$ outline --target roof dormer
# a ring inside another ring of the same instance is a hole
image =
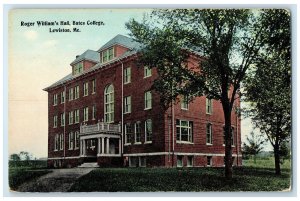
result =
[[[72,67],[72,75],[78,75],[85,71],[89,69],[100,61],[99,53],[95,51],[91,50],[88,50],[83,53],[84,54],[78,55],[77,55],[75,60],[70,64]]]

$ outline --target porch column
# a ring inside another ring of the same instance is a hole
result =
[[[109,153],[109,137],[107,137],[107,142],[106,140],[107,145],[106,143],[107,149],[107,151],[106,149],[108,155]]]
[[[83,140],[83,154],[85,157],[86,153],[86,142],[87,141]]]
[[[102,149],[101,153],[104,154],[104,137],[102,137],[101,140],[101,149]]]
[[[83,151],[82,146],[82,140],[80,140],[80,155],[83,155],[82,149]]]
[[[101,154],[101,147],[100,136],[98,139],[98,154]]]
[[[121,154],[121,138],[119,138],[119,154]]]

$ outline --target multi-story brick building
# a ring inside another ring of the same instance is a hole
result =
[[[151,89],[153,82],[158,76],[155,68],[137,67],[136,63],[139,44],[124,36],[117,35],[97,51],[88,50],[78,57],[70,64],[73,72],[45,89],[48,93],[48,122],[48,165],[58,167],[74,167],[86,162],[97,162],[100,167],[107,166],[163,166],[167,167],[190,166],[224,166],[224,136],[223,132],[224,120],[221,104],[217,101],[208,99],[204,96],[196,98],[189,102],[184,98],[165,111],[160,104],[160,95]],[[234,113],[232,117],[233,149],[234,165],[241,165],[241,149],[240,120]]]

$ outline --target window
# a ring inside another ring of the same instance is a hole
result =
[[[96,80],[94,78],[92,81],[92,94],[95,94],[96,90]]]
[[[75,123],[79,123],[79,110],[78,109],[74,111],[75,113]]]
[[[191,156],[188,156],[187,159],[187,167],[193,167],[193,158],[195,157]]]
[[[79,133],[77,130],[75,133],[75,149],[78,149],[79,147]]]
[[[69,138],[68,136],[69,140],[69,150],[72,150],[74,147],[74,143],[73,145],[74,141],[74,133],[72,132],[70,133],[69,134]]]
[[[212,114],[212,99],[210,99],[206,98],[206,114]]]
[[[181,156],[177,155],[177,167],[183,167],[183,156]]]
[[[79,86],[77,86],[73,89],[75,89],[75,95],[74,99],[78,99],[79,97]]]
[[[62,113],[61,116],[61,126],[65,126],[65,113]]]
[[[131,82],[131,69],[132,68],[128,67],[124,69],[124,84],[127,84]]]
[[[88,121],[88,107],[85,107],[84,110],[84,121],[83,119],[84,122]]]
[[[149,77],[152,75],[152,69],[147,66],[144,66],[144,78]]]
[[[96,108],[95,104],[92,108],[92,119],[95,120],[96,118]]]
[[[63,134],[60,134],[59,139],[60,150],[63,150],[64,148],[64,141]]]
[[[141,143],[141,123],[140,122],[136,122],[135,125],[135,143]]]
[[[65,91],[61,92],[60,97],[61,95],[61,103],[64,103],[65,101]]]
[[[177,119],[176,121],[176,125],[177,141],[180,142],[193,142],[193,123],[192,121],[188,121],[180,120]]]
[[[108,49],[103,51],[102,54],[102,63],[112,60],[114,57],[114,48],[112,47]]]
[[[57,105],[57,99],[58,95],[56,94],[54,94],[53,97],[53,104],[54,106]]]
[[[60,135],[56,134],[54,140],[54,151],[58,151],[59,149],[59,136]]]
[[[84,85],[84,96],[88,96],[88,82],[87,82],[85,83],[84,83],[83,87]]]
[[[139,159],[139,167],[146,167],[146,157],[144,156],[140,156]]]
[[[207,166],[211,167],[212,165],[212,156],[207,156]]]
[[[151,91],[147,91],[147,93],[146,91],[144,95],[145,105],[145,109],[151,109],[152,107],[152,95]]]
[[[110,123],[114,121],[114,91],[113,84],[112,86],[111,84],[107,86],[104,91],[104,103],[105,101],[104,108],[104,112],[105,122]]]
[[[129,167],[137,167],[137,159],[139,158],[135,157],[129,157]]]
[[[188,96],[183,96],[181,103],[181,109],[188,110],[189,104]]]
[[[152,142],[152,121],[153,120],[149,119],[145,121],[145,141],[148,142]]]
[[[73,124],[74,119],[73,116],[73,111],[70,111],[69,114],[69,125]]]
[[[131,113],[131,96],[128,96],[124,98],[124,113]]]
[[[73,100],[73,88],[70,88],[69,91],[69,101]]]
[[[72,74],[76,75],[79,74],[83,72],[83,64],[84,63],[81,62],[77,63],[74,67],[74,73]]]
[[[53,116],[53,127],[56,128],[57,126],[57,115]]]
[[[131,144],[132,131],[132,127],[131,124],[127,123],[129,124],[125,124],[125,144]]]
[[[207,123],[206,126],[206,144],[207,144],[211,145],[212,143],[212,124],[211,123]]]

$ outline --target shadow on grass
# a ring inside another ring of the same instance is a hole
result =
[[[70,190],[74,192],[91,192],[95,191],[100,192],[146,192],[169,191],[177,191],[181,192],[186,191],[194,192],[207,191],[278,191],[288,188],[290,184],[290,178],[288,174],[278,177],[268,170],[249,168],[243,168],[234,168],[234,177],[229,182],[224,176],[224,168],[191,168],[185,169],[149,168],[131,168],[109,169],[97,169],[82,177],[77,180]]]

